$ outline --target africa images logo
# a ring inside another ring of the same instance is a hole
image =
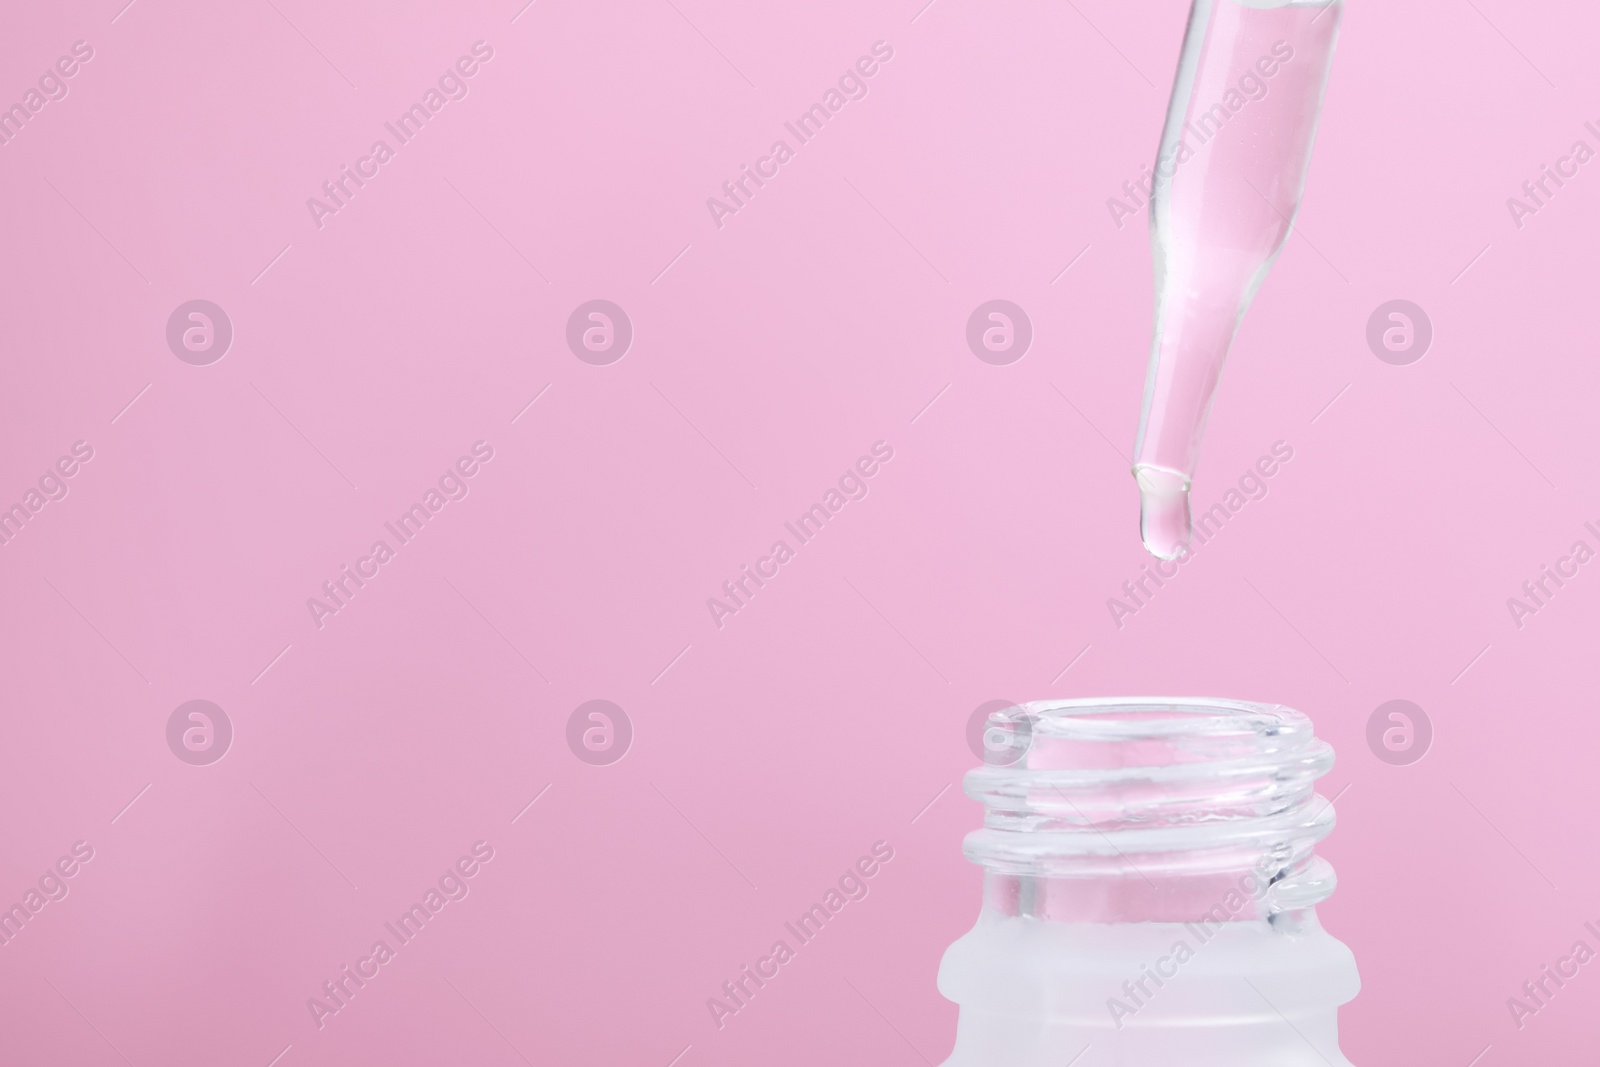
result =
[[[768,181],[777,177],[782,166],[795,158],[796,147],[804,145],[821,133],[824,126],[850,102],[864,99],[869,93],[868,80],[876,75],[894,56],[894,49],[881,38],[872,45],[871,56],[862,56],[838,78],[836,87],[828,87],[820,102],[812,104],[792,122],[786,121],[783,127],[795,138],[795,148],[782,138],[775,140],[766,154],[757,158],[753,170],[748,164],[741,164],[739,176],[722,184],[723,197],[709,197],[706,204],[712,220],[719,230],[725,225],[724,218],[738,213]]]
[[[324,217],[338,214],[369,181],[377,177],[381,168],[396,157],[397,149],[409,143],[450,102],[465,99],[469,92],[469,82],[495,55],[493,47],[480,39],[471,45],[471,55],[462,55],[438,77],[436,85],[426,88],[419,102],[415,102],[392,122],[385,122],[384,127],[395,140],[394,147],[381,137],[373,142],[368,153],[356,159],[354,169],[342,163],[338,176],[322,184],[325,200],[314,196],[307,199],[306,204],[312,222],[319,231],[325,226]]]
[[[399,949],[417,938],[448,904],[464,900],[470,892],[470,882],[495,855],[495,850],[487,840],[479,840],[471,846],[470,855],[462,855],[437,878],[412,905],[391,922],[384,922],[383,927],[395,940],[394,946],[385,938],[375,940],[368,954],[356,959],[354,966],[344,964],[336,976],[323,982],[321,995],[307,997],[307,1008],[318,1030],[324,1029],[327,1019],[348,1007],[356,994],[381,973],[383,968],[396,958]]]

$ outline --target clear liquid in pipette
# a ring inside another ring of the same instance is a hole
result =
[[[1178,472],[1147,465],[1136,468],[1136,479],[1141,493],[1141,538],[1148,551],[1160,559],[1169,560],[1176,558],[1183,550],[1191,536],[1191,522],[1189,498],[1189,479]]]
[[[1141,536],[1150,553],[1168,560],[1181,553],[1191,537],[1189,491],[1212,397],[1237,326],[1289,231],[1303,185],[1339,20],[1338,1],[1262,6],[1272,0],[1197,0],[1161,145],[1151,212],[1157,293],[1154,340],[1134,465],[1141,496]]]

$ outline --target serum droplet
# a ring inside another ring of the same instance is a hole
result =
[[[1164,561],[1174,559],[1186,548],[1191,536],[1191,522],[1189,502],[1189,480],[1179,472],[1153,466],[1138,466],[1134,471],[1141,495],[1141,538],[1148,552]]]

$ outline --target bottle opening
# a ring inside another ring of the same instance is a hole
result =
[[[985,806],[984,826],[966,837],[964,853],[986,870],[986,906],[1006,915],[1022,915],[1067,922],[1229,921],[1270,920],[1311,907],[1334,891],[1333,869],[1313,855],[1313,846],[1334,828],[1333,805],[1315,793],[1314,781],[1332,767],[1333,749],[1315,736],[1306,716],[1283,706],[1201,698],[1128,698],[1033,702],[993,714],[986,737],[1007,742],[985,745],[992,758],[965,776],[964,791]]]

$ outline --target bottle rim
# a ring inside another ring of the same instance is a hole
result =
[[[964,776],[964,792],[985,806],[984,827],[966,836],[964,853],[993,874],[1082,880],[1140,879],[1151,885],[1254,869],[1272,883],[1270,910],[1310,906],[1333,891],[1332,868],[1312,855],[1313,846],[1334,828],[1333,805],[1314,791],[1315,781],[1332,767],[1334,755],[1304,714],[1282,705],[1206,697],[1117,697],[1035,701],[993,713],[985,735],[986,763]]]

